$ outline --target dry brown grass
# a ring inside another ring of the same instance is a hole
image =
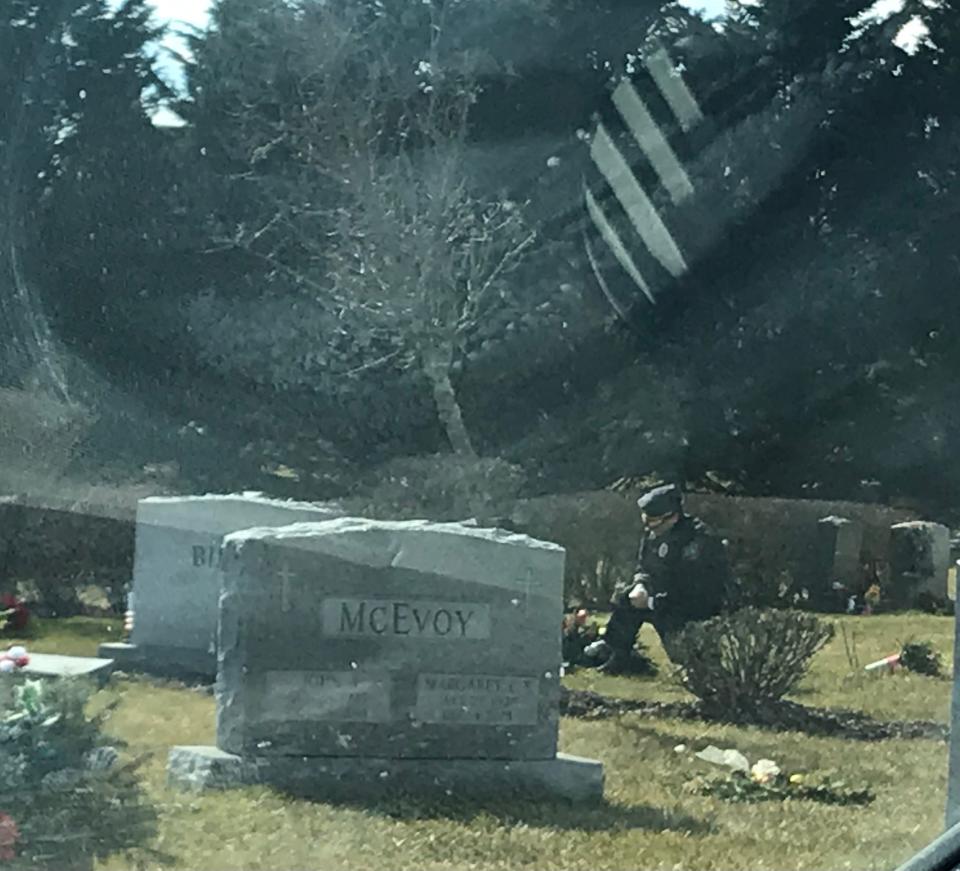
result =
[[[606,804],[584,808],[550,804],[452,802],[444,806],[396,801],[351,805],[294,800],[264,788],[197,796],[167,789],[163,774],[170,745],[213,742],[214,704],[211,696],[186,688],[128,679],[116,681],[98,696],[98,702],[119,701],[108,728],[129,742],[129,752],[151,754],[144,772],[146,786],[162,817],[159,848],[170,853],[179,869],[477,869],[825,869],[893,867],[936,835],[941,827],[946,781],[946,744],[930,740],[863,742],[705,723],[628,715],[605,721],[563,720],[560,744],[565,751],[604,760],[607,773]],[[864,808],[830,807],[798,801],[740,805],[686,793],[683,785],[708,766],[673,748],[682,743],[693,749],[712,744],[737,747],[751,759],[770,756],[791,772],[837,772],[853,786],[866,785],[876,791],[876,802]],[[946,719],[951,681],[901,674],[869,678],[853,673],[839,634],[818,656],[798,698],[803,703],[860,709],[878,717]],[[952,619],[910,614],[839,620],[856,637],[861,664],[890,652],[908,636],[931,640],[949,663],[952,651]],[[567,678],[568,684],[616,695],[664,699],[685,697],[664,672],[658,679],[607,678],[583,672]],[[33,648],[90,653],[99,634],[108,637],[104,624],[88,620],[40,624]],[[664,657],[653,635],[644,638],[657,660]]]

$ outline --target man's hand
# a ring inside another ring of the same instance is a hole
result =
[[[646,589],[642,583],[637,583],[629,594],[629,600],[632,606],[639,609],[645,609],[649,608],[650,597]]]

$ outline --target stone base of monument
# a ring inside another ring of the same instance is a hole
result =
[[[168,761],[168,782],[171,786],[197,791],[226,789],[252,785],[266,785],[297,791],[308,791],[312,797],[352,797],[375,796],[391,790],[413,793],[453,792],[461,796],[503,798],[518,795],[580,801],[597,801],[603,798],[604,776],[602,762],[561,753],[553,759],[536,760],[424,759],[380,759],[364,757],[299,757],[283,756],[243,757],[225,752],[214,746],[180,746],[172,748]]]
[[[140,649],[137,645],[121,642],[111,642],[98,645],[98,657],[112,659],[119,670],[139,670],[142,657]]]
[[[116,669],[131,672],[141,672],[159,677],[189,680],[199,680],[213,682],[216,672],[216,658],[212,655],[202,655],[191,649],[149,645],[150,646],[121,642],[101,643],[98,648],[98,656],[114,660]]]

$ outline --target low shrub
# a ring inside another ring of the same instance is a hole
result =
[[[795,689],[806,673],[811,659],[833,636],[833,627],[812,614],[789,610],[748,608],[688,626],[668,643],[668,653],[678,668],[678,677],[684,687],[700,699],[705,713],[727,719],[754,720],[764,718],[765,710]]]
[[[759,782],[743,772],[732,772],[728,774],[718,774],[708,777],[698,777],[686,785],[686,790],[694,794],[712,796],[726,801],[747,803],[752,802],[798,800],[837,806],[863,806],[872,803],[876,797],[874,791],[868,787],[854,787],[841,780],[822,777],[817,781],[810,782],[798,777],[788,778],[781,775],[766,782]]]
[[[947,597],[940,596],[926,591],[922,591],[917,595],[916,605],[918,609],[926,613],[941,616],[955,616],[955,603]]]
[[[941,657],[930,642],[924,641],[911,641],[903,644],[900,655],[900,663],[906,670],[932,677],[939,677],[943,675]]]
[[[124,762],[103,732],[104,717],[89,717],[86,712],[90,691],[86,685],[69,680],[16,682],[11,676],[0,675],[0,858],[23,863],[17,866],[43,869],[92,867],[93,860],[123,853],[133,866],[154,853],[145,846],[155,835],[156,814],[145,798],[136,775],[137,762]]]

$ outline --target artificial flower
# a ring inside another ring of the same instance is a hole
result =
[[[754,781],[761,784],[766,784],[771,782],[781,774],[779,767],[774,761],[767,759],[760,759],[752,767],[750,771],[751,776]]]
[[[0,812],[0,861],[11,861],[16,857],[15,848],[20,836],[18,827],[12,817],[5,813]]]

